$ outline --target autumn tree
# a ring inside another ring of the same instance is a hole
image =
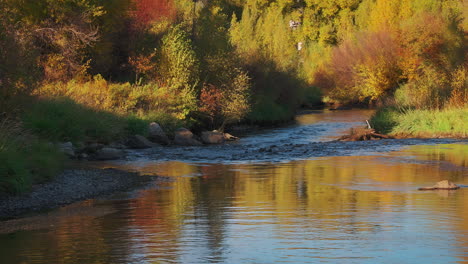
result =
[[[206,114],[209,118],[213,127],[223,132],[225,126],[239,121],[246,117],[251,109],[251,83],[247,72],[240,67],[235,54],[228,53],[223,55],[219,54],[210,56],[206,58],[207,68],[205,74],[205,78],[206,82],[201,91],[200,98],[200,111]]]
[[[134,10],[132,14],[136,28],[144,28],[150,25],[155,21],[167,19],[171,20],[175,19],[176,11],[173,0],[132,0],[134,5]]]

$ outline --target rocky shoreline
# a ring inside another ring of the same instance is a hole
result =
[[[0,198],[0,220],[4,220],[16,218],[70,204],[75,202],[112,194],[118,192],[132,190],[159,181],[167,181],[168,179],[164,177],[146,175],[114,169],[70,169],[65,171],[49,182],[33,186],[32,191],[23,195],[13,196],[9,196],[5,195]]]
[[[127,150],[136,149],[149,149],[161,146],[167,146],[171,145],[182,146],[220,145],[228,141],[234,141],[239,139],[231,134],[215,131],[203,131],[200,135],[196,135],[186,128],[179,128],[174,133],[174,138],[171,140],[163,130],[158,123],[153,122],[148,127],[148,136],[136,135],[132,135],[125,139],[117,142],[113,142],[109,144],[104,144],[100,142],[89,142],[85,143],[81,142],[74,144],[71,142],[58,143],[57,148],[71,159],[86,160],[116,160],[125,158]]]
[[[90,199],[123,191],[132,190],[148,183],[169,180],[168,178],[148,175],[142,175],[138,173],[114,169],[68,169],[49,182],[33,186],[32,191],[21,195],[0,194],[0,220],[13,219],[80,201]],[[96,142],[79,143],[65,142],[57,145],[60,151],[73,160],[89,161],[94,160],[120,160],[125,159],[128,153],[132,150],[152,149],[169,145],[190,146],[197,146],[213,144],[222,144],[226,141],[231,141],[239,139],[229,134],[212,131],[202,132],[199,136],[193,134],[189,129],[181,128],[175,131],[175,136],[172,141],[157,123],[151,123],[148,128],[148,136],[134,135],[121,142],[115,142],[108,144]]]

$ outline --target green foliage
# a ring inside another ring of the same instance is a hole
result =
[[[290,120],[294,114],[292,110],[283,105],[276,103],[270,98],[263,98],[257,100],[253,106],[252,110],[248,116],[248,120],[252,122],[263,124],[273,124],[280,121]]]
[[[172,87],[176,89],[189,89],[198,83],[198,79],[199,63],[194,50],[190,39],[187,33],[183,30],[182,26],[179,25],[172,28],[164,37],[162,41],[159,75],[162,83],[169,87]]]
[[[172,28],[164,37],[162,41],[161,53],[161,57],[159,61],[158,80],[162,86],[168,89],[168,96],[171,96],[173,100],[177,101],[177,105],[179,112],[179,118],[183,119],[191,112],[195,110],[197,106],[196,97],[196,92],[195,88],[199,81],[199,62],[197,58],[190,39],[187,33],[183,30],[182,26],[179,25]]]
[[[386,107],[388,108],[384,108],[377,110],[377,111],[371,118],[370,122],[371,126],[379,132],[386,134],[391,133],[393,128],[397,125],[397,121],[396,121],[398,114],[399,113],[397,109]]]
[[[275,67],[282,71],[289,71],[295,69],[297,65],[297,49],[296,51],[297,42],[293,33],[289,26],[290,16],[283,15],[283,8],[275,3],[273,3],[261,11],[256,5],[251,6],[247,4],[244,8],[241,20],[237,21],[235,15],[232,19],[230,32],[232,44],[236,47],[238,53],[249,63],[253,63],[264,60],[275,62]]]

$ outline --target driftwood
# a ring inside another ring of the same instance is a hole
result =
[[[374,129],[368,129],[370,128],[364,129],[360,129],[352,128],[349,135],[345,135],[339,138],[338,141],[360,141],[373,140],[388,139],[392,139],[393,137],[387,135],[376,133]]]

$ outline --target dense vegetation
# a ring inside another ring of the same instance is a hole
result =
[[[346,104],[370,104],[382,107],[372,123],[379,129],[395,133],[468,136],[465,128],[468,93],[468,72],[466,34],[468,27],[466,2],[462,0],[229,0],[202,1],[180,0],[53,0],[38,1],[0,0],[0,110],[2,121],[0,128],[0,189],[10,191],[25,182],[33,182],[36,174],[41,181],[52,173],[39,170],[33,154],[39,148],[41,157],[57,161],[55,148],[43,142],[80,141],[107,141],[136,133],[143,133],[147,122],[157,121],[168,130],[183,126],[217,129],[238,122],[272,123],[290,119],[298,107],[315,105],[322,101]],[[422,131],[435,125],[417,126],[417,119],[440,114],[440,119],[456,121],[442,125],[441,131]],[[20,149],[14,142],[22,142]]]

